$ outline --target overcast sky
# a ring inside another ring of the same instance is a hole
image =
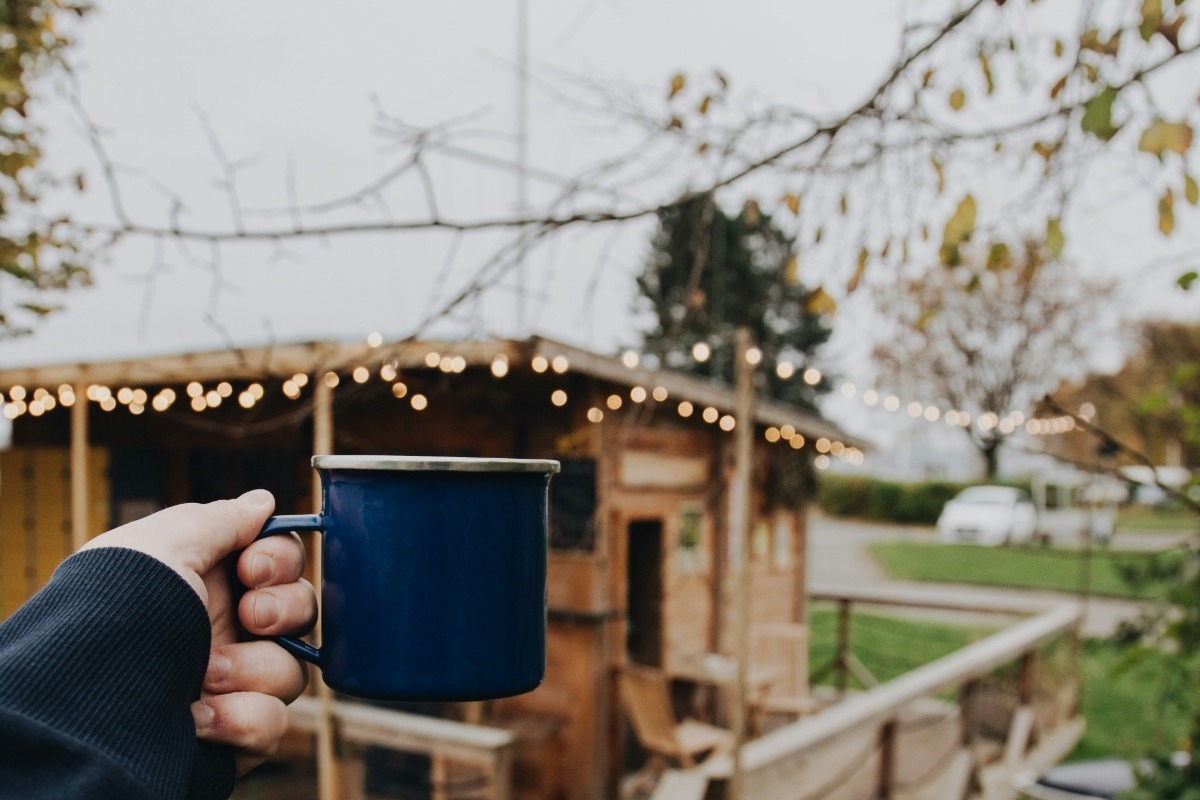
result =
[[[121,168],[122,199],[133,218],[164,223],[170,204],[163,186],[186,202],[183,220],[200,227],[228,227],[231,215],[227,196],[215,184],[223,173],[213,139],[229,159],[240,162],[237,199],[248,225],[278,224],[289,217],[255,217],[254,210],[320,202],[352,192],[394,165],[400,152],[378,133],[377,110],[420,126],[465,119],[467,147],[503,156],[514,152],[516,2],[343,2],[336,5],[280,1],[179,3],[103,0],[81,26],[74,56],[87,113],[103,130],[107,153]],[[216,259],[204,247],[155,249],[147,240],[122,243],[96,271],[96,287],[64,297],[68,310],[45,322],[34,337],[0,346],[3,364],[90,360],[299,339],[404,336],[494,250],[495,236],[454,243],[447,235],[343,236],[279,248],[259,246],[225,247]],[[530,4],[531,113],[529,154],[532,167],[566,176],[636,141],[601,117],[579,113],[559,92],[581,77],[660,104],[672,73],[709,77],[716,68],[731,78],[741,102],[779,98],[830,111],[858,101],[896,55],[901,14],[945,4],[872,0],[851,3],[566,0]],[[646,253],[650,224],[575,232],[535,251],[528,260],[526,330],[604,351],[635,342],[632,280]],[[1195,214],[1180,213],[1177,239],[1166,247],[1154,233],[1153,204],[1124,197],[1128,187],[1100,176],[1068,231],[1069,251],[1092,269],[1126,277],[1171,248],[1197,250],[1200,234]],[[513,175],[476,164],[441,163],[433,176],[442,213],[463,218],[511,213],[516,204]],[[98,177],[97,162],[68,106],[42,108],[50,135],[47,162],[65,173],[80,167],[91,175],[91,190],[71,207],[80,219],[111,219],[111,205]],[[511,277],[427,334],[502,335],[518,333]],[[845,305],[830,360],[842,376],[859,380],[861,352],[862,308]],[[1175,272],[1136,273],[1148,307],[1187,315],[1197,302],[1170,288]],[[426,195],[415,178],[387,212],[397,218],[422,214]],[[533,182],[532,197],[542,200],[553,187]],[[361,217],[381,212],[369,207],[354,210]]]

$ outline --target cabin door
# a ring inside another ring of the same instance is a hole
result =
[[[662,571],[663,559],[663,525],[661,520],[644,520],[630,523],[628,531],[627,589],[627,653],[630,661],[659,668],[663,661],[663,642],[662,619],[663,593]]]

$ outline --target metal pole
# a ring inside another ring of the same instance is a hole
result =
[[[318,793],[319,800],[337,800],[339,796],[338,766],[336,762],[332,718],[332,691],[320,678],[315,681],[320,707],[316,730]],[[314,376],[313,381],[315,385],[313,404],[314,435],[313,450],[315,455],[324,455],[333,453],[333,388],[321,377]],[[314,582],[319,603],[321,595],[322,553],[320,534],[313,534],[313,546],[311,550],[314,568]],[[314,474],[313,481],[313,511],[320,510],[322,501],[320,481]],[[314,634],[314,644],[320,646],[319,625]]]
[[[742,751],[747,739],[747,717],[746,698],[749,649],[749,567],[747,553],[747,541],[752,515],[754,406],[753,383],[753,367],[747,356],[753,345],[750,329],[742,327],[735,332],[735,459],[730,523],[732,565],[736,579],[735,604],[737,667],[733,703],[733,731],[734,735],[733,766],[730,789],[731,800],[741,800],[745,796]]]
[[[80,384],[73,387],[75,399],[71,412],[70,469],[72,532],[72,548],[77,551],[87,542],[89,530],[88,497],[88,402],[85,386]]]
[[[517,38],[516,43],[517,59],[516,132],[516,167],[517,171],[516,198],[518,216],[524,215],[527,206],[528,116],[528,0],[517,0]],[[518,336],[523,337],[528,334],[526,312],[526,286],[525,243],[521,242],[516,253],[517,311],[517,322]],[[521,231],[518,235],[524,238],[525,232]]]

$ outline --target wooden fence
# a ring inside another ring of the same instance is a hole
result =
[[[371,745],[403,752],[427,755],[431,760],[431,788],[433,800],[446,800],[450,795],[450,775],[452,770],[465,768],[479,777],[482,784],[479,794],[492,800],[512,800],[515,737],[508,731],[411,714],[349,702],[335,701],[331,705],[332,722],[341,741],[361,745]],[[316,731],[320,714],[320,700],[304,695],[289,706],[291,728],[311,734]],[[349,800],[362,794],[361,781],[354,786],[345,785],[343,797]]]
[[[819,713],[783,727],[747,744],[740,752],[745,797],[778,800],[865,800],[869,798],[913,800],[963,798],[971,784],[986,798],[1011,797],[1012,776],[1020,770],[1045,767],[1066,755],[1081,735],[1084,723],[1077,715],[1076,639],[1083,612],[1074,604],[1003,606],[964,599],[949,604],[914,592],[868,591],[815,594],[812,599],[836,602],[841,608],[836,681],[844,690],[849,676],[860,670],[850,645],[850,606],[857,604],[949,609],[975,613],[1035,614],[946,656],[861,693],[847,695]],[[719,756],[697,768],[708,784],[707,797],[729,798],[733,756]],[[1048,648],[1056,648],[1053,659],[1048,658]]]

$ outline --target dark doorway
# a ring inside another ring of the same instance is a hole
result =
[[[662,606],[663,602],[662,559],[663,526],[660,520],[634,522],[629,525],[628,536],[627,602],[628,624],[627,653],[630,661],[659,668],[662,664]]]

